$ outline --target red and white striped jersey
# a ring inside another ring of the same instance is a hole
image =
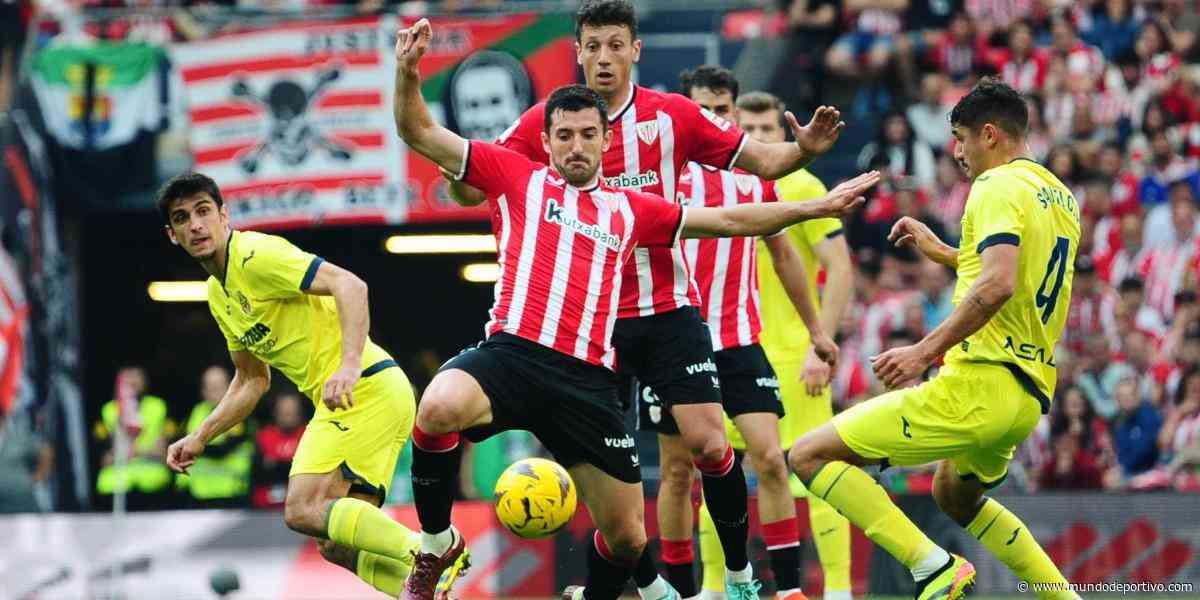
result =
[[[586,190],[569,185],[550,168],[489,142],[471,141],[465,145],[463,171],[458,178],[483,191],[488,197],[494,234],[497,240],[500,276],[494,288],[495,298],[485,330],[488,336],[504,331],[590,363],[615,368],[615,358],[611,338],[616,316],[623,267],[636,246],[675,247],[683,227],[684,207],[636,191],[615,189],[602,182]]]
[[[634,86],[627,105],[609,115],[609,127],[612,132],[612,142],[602,159],[602,173],[607,184],[614,187],[639,190],[675,202],[677,181],[686,163],[692,161],[721,168],[732,168],[746,140],[742,131],[730,122],[703,109],[686,97]],[[625,268],[618,317],[625,318],[652,315],[699,303],[699,297],[681,248],[677,245],[669,248],[637,248],[633,258]],[[539,103],[524,113],[516,123],[499,138],[498,144],[523,154],[534,161],[549,164],[550,160],[541,142],[541,134],[544,128],[544,103]]]
[[[702,297],[700,310],[710,330],[714,351],[758,343],[762,328],[756,258],[757,238],[751,237],[692,239],[683,241],[683,247]],[[719,170],[692,162],[687,164],[679,182],[679,195],[689,207],[729,207],[741,204],[776,202],[778,198],[773,184],[743,171]]]

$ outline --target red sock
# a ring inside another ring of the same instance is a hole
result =
[[[703,475],[713,477],[723,477],[731,471],[735,461],[735,457],[733,449],[731,445],[727,445],[726,450],[718,461],[711,463],[705,463],[697,460],[693,463]]]
[[[414,426],[412,434],[412,438],[415,446],[420,449],[426,452],[439,453],[451,451],[459,445],[460,438],[460,434],[457,432],[442,434],[427,434],[418,427]]]
[[[796,589],[800,589],[799,525],[795,517],[763,524],[763,537],[768,549],[769,558],[775,578],[777,587],[780,591]]]

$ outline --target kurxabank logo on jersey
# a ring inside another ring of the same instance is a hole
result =
[[[394,134],[387,92],[378,82],[390,80],[390,49],[381,18],[373,17],[323,23],[289,23],[178,46],[172,51],[184,82],[191,120],[190,135],[196,170],[209,174],[221,185],[235,223],[243,227],[277,227],[359,223],[391,223],[405,220],[407,201],[404,154]]]

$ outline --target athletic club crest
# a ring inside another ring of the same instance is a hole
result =
[[[744,174],[735,174],[734,177],[736,186],[739,192],[744,195],[748,195],[752,192],[754,183],[753,176]]]
[[[638,122],[636,125],[637,136],[642,142],[648,145],[653,143],[658,138],[659,129],[657,121],[647,121],[643,122]]]
[[[241,291],[237,292],[237,297],[242,310],[248,317],[251,313],[251,306],[248,300]]]

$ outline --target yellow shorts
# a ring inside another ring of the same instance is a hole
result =
[[[800,379],[803,362],[773,363],[772,366],[780,383],[780,394],[785,413],[779,421],[779,435],[782,448],[787,449],[804,434],[829,421],[833,417],[831,391],[828,385],[820,396],[809,395]],[[744,439],[734,425],[732,420],[725,416],[726,433],[734,449],[745,450]]]
[[[359,380],[353,391],[353,407],[348,410],[331,411],[319,402],[314,416],[308,424],[298,446],[289,475],[327,473],[340,468],[353,485],[352,491],[362,491],[372,494],[384,494],[392,479],[399,454],[411,433],[415,416],[415,399],[413,389],[402,368],[390,367]]]
[[[1015,448],[1036,426],[1041,414],[1039,402],[1026,391],[1010,371],[1002,365],[986,363],[960,363],[944,366],[938,376],[916,387],[892,391],[854,406],[834,417],[833,422],[838,434],[849,448],[862,457],[885,460],[890,465],[915,465],[948,458],[963,479],[977,478],[985,487],[995,487],[1004,479]]]

